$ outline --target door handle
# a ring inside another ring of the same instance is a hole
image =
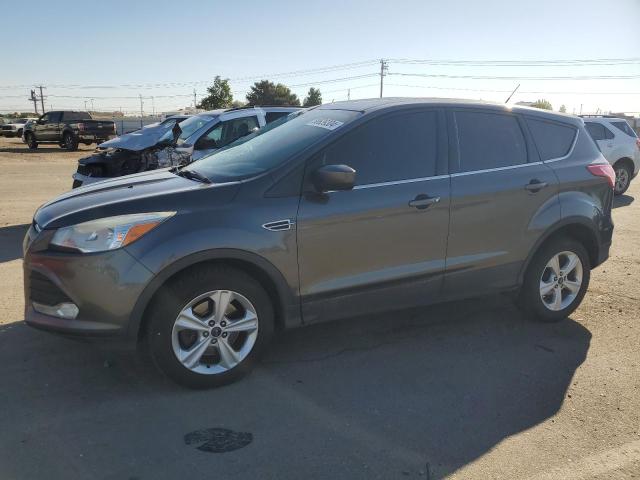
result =
[[[425,209],[434,204],[440,202],[440,197],[430,197],[425,194],[420,194],[413,200],[408,203],[408,205],[417,209]]]
[[[530,192],[535,193],[548,186],[548,182],[543,182],[533,179],[535,180],[531,180],[529,184],[525,185],[525,189]]]

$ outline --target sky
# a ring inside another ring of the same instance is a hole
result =
[[[27,8],[13,1],[4,6],[0,20],[5,46],[0,54],[0,112],[34,110],[27,98],[33,85],[45,85],[46,109],[91,109],[103,111],[123,110],[128,113],[140,112],[140,94],[145,113],[168,111],[193,104],[194,88],[199,99],[216,74],[229,79],[236,99],[243,100],[251,83],[263,78],[287,84],[302,100],[311,85],[321,89],[324,102],[379,96],[380,59],[389,59],[383,96],[456,97],[504,102],[516,85],[521,84],[511,102],[549,99],[556,110],[564,103],[569,113],[622,112],[640,113],[640,0],[451,0],[445,1],[403,0],[231,1],[67,1],[57,2],[30,0]],[[575,77],[568,79],[543,79],[539,77]],[[579,60],[562,64],[559,60]]]

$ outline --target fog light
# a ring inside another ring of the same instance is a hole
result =
[[[71,303],[61,303],[54,306],[44,305],[36,302],[32,302],[34,310],[38,312],[43,314],[66,319],[75,319],[79,312],[78,308],[75,304]]]

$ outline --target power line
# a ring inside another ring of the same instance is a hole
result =
[[[407,87],[412,88],[433,89],[440,90],[463,91],[485,92],[492,93],[509,93],[513,90],[495,89],[460,88],[450,87],[445,87],[429,85],[413,85],[409,84],[387,83],[388,86]],[[587,92],[565,91],[520,91],[520,93],[533,94],[560,94],[591,95],[640,95],[640,92]]]
[[[614,58],[592,59],[575,59],[553,60],[449,60],[427,59],[413,59],[399,58],[389,59],[391,63],[414,64],[443,65],[448,66],[563,66],[616,65],[629,65],[640,64],[640,57],[633,57],[631,58]]]
[[[389,63],[425,65],[460,66],[565,66],[588,66],[633,65],[640,64],[640,57],[624,58],[575,59],[541,60],[456,60],[392,58],[385,60]],[[373,65],[379,63],[379,60],[366,60],[357,62],[283,72],[229,78],[230,81],[239,82],[268,78],[278,78],[304,76],[344,70],[355,69]],[[204,80],[181,82],[162,82],[132,83],[105,85],[59,84],[49,84],[49,88],[103,89],[126,88],[148,89],[153,88],[173,88],[211,83],[210,79]],[[30,88],[30,85],[0,85],[0,89],[9,89]]]
[[[640,75],[594,75],[572,76],[495,76],[473,75],[459,75],[437,74],[405,73],[390,73],[388,75],[413,77],[436,78],[459,79],[493,80],[576,80],[613,79],[619,79],[623,80],[640,78]]]

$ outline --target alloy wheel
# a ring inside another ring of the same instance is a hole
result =
[[[626,168],[621,166],[616,169],[615,172],[616,177],[615,182],[615,192],[620,193],[625,191],[628,185],[629,181],[629,173]]]
[[[554,311],[558,311],[563,310],[571,305],[579,294],[582,285],[583,275],[583,265],[578,255],[570,251],[562,251],[551,258],[543,270],[539,285],[540,298],[547,309]]]
[[[259,322],[255,306],[245,297],[237,292],[225,290],[216,290],[196,297],[183,308],[174,322],[172,333],[172,346],[174,354],[184,367],[198,374],[220,374],[233,368],[243,361],[250,353],[257,339]]]

